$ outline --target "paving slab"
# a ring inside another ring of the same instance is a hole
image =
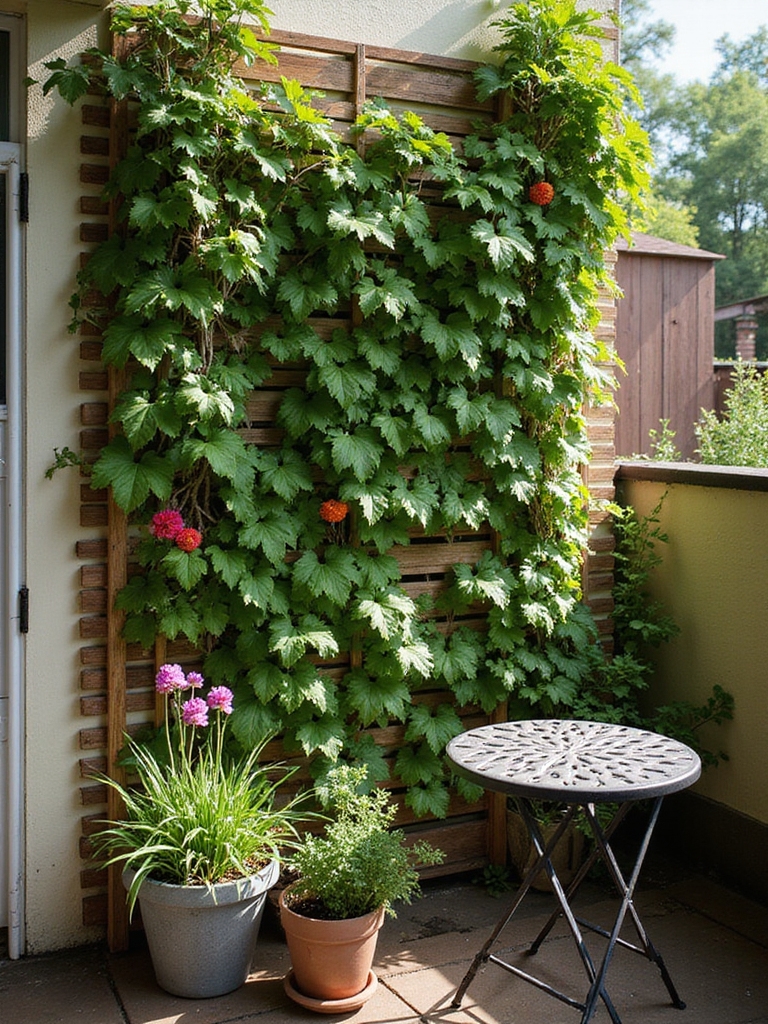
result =
[[[71,952],[17,961],[0,961],[0,1023],[5,1024],[126,1024],[113,990],[105,952],[99,948],[88,947]]]
[[[288,1000],[281,981],[291,965],[276,919],[265,914],[253,971],[243,988],[217,999],[191,1000],[173,997],[158,988],[141,935],[133,936],[129,953],[110,955],[96,947],[12,962],[0,960],[0,1024],[310,1024],[324,1021],[354,1024],[578,1024],[579,1013],[490,963],[479,971],[459,1009],[451,1006],[452,997],[475,954],[513,899],[512,892],[494,900],[483,888],[458,879],[425,884],[425,898],[399,908],[397,917],[386,921],[379,940],[376,968],[380,983],[372,999],[354,1014],[318,1016]],[[608,990],[625,1024],[768,1024],[768,910],[700,876],[666,878],[661,873],[658,888],[645,888],[635,896],[640,917],[663,956],[687,1008],[682,1014],[673,1008],[656,967],[639,955],[617,948],[608,976]],[[500,946],[513,961],[581,1000],[587,989],[585,972],[564,922],[559,921],[535,958],[524,953],[555,905],[551,894],[530,893],[505,933]],[[580,916],[603,926],[612,924],[616,904],[602,884],[589,884],[579,895]],[[590,934],[589,945],[598,960],[605,940]],[[608,1024],[610,1016],[599,1004],[594,1024]]]

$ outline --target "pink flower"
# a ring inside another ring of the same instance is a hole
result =
[[[158,671],[156,677],[155,684],[157,692],[166,694],[178,690],[187,689],[187,682],[183,670],[179,664],[164,664]]]
[[[186,679],[187,686],[191,688],[200,688],[204,683],[204,678],[199,672],[191,672],[187,674]]]
[[[203,727],[208,725],[208,706],[203,698],[195,697],[187,701],[182,706],[182,720],[185,725],[189,725]]]
[[[184,522],[180,513],[177,510],[167,509],[153,514],[149,530],[157,538],[163,540],[174,540],[177,536],[184,528]]]
[[[218,686],[211,689],[208,694],[207,699],[207,704],[209,708],[220,711],[227,715],[232,713],[233,692],[225,686]]]
[[[199,531],[190,527],[182,529],[175,534],[174,539],[177,546],[184,552],[189,553],[199,547],[202,541],[202,536]]]

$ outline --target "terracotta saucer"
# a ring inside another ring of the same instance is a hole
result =
[[[336,1014],[355,1011],[361,1007],[374,993],[378,984],[377,976],[371,969],[368,980],[364,989],[355,995],[341,999],[322,999],[309,997],[305,995],[295,987],[292,969],[284,978],[283,984],[286,993],[290,998],[303,1007],[316,1012],[330,1014]]]

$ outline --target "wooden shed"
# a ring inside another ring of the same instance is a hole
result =
[[[664,419],[675,433],[675,443],[685,460],[693,458],[696,447],[695,426],[702,408],[714,407],[714,342],[715,262],[724,256],[635,232],[630,246],[622,238],[617,244],[616,278],[624,296],[617,301],[616,350],[627,372],[618,374],[616,449],[618,457],[650,453],[649,431],[659,429]]]

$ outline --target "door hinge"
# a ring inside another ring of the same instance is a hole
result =
[[[19,176],[19,219],[21,223],[29,223],[29,176],[28,172],[21,172]]]
[[[29,590],[27,586],[22,586],[19,591],[19,631],[23,634],[29,633]]]

